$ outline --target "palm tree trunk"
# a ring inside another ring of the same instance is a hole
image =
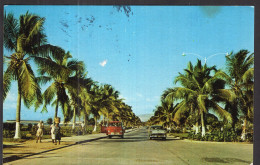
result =
[[[76,129],[75,128],[76,118],[76,108],[74,108],[73,117],[73,121],[72,130]]]
[[[18,88],[17,106],[16,115],[16,127],[14,139],[21,139],[20,124],[20,119],[21,105],[21,94]]]
[[[204,137],[206,132],[204,120],[204,115],[202,111],[201,114],[201,119],[202,133],[202,137]]]
[[[103,115],[103,125],[105,121],[105,115]]]
[[[58,111],[58,99],[57,102],[55,110],[54,120],[53,121],[55,125],[55,118],[57,117]]]
[[[94,117],[95,122],[95,126],[94,127],[93,132],[96,132],[97,124],[97,119],[98,118]]]
[[[84,118],[85,128],[87,124],[87,114],[84,114]]]
[[[195,134],[198,134],[199,132],[199,125],[198,121],[196,121],[195,130]]]
[[[243,125],[243,130],[242,131],[241,138],[244,142],[246,139],[246,131],[247,119],[245,118]]]

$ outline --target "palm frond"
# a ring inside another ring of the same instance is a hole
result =
[[[218,115],[219,117],[223,119],[223,118],[230,122],[232,122],[232,118],[231,114],[222,108],[217,104],[214,102],[210,101],[210,105],[214,110],[215,108],[215,111]]]
[[[18,37],[19,27],[18,20],[13,17],[15,16],[11,13],[10,13],[7,15],[5,11],[4,18],[4,47],[9,50],[16,50],[16,41]]]
[[[11,82],[14,78],[15,74],[15,71],[13,65],[9,65],[4,73],[3,80],[3,100],[5,101],[6,98],[11,86]]]
[[[35,100],[36,97],[37,99],[40,103],[42,98],[41,95],[41,90],[34,75],[33,71],[31,68],[30,64],[26,63],[26,58],[21,64],[18,71],[18,84],[20,88],[21,92],[25,105],[30,106],[32,101],[36,101]]]
[[[247,82],[252,81],[254,78],[254,68],[252,68],[248,69],[242,76],[242,79],[244,83]]]

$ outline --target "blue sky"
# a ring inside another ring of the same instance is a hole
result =
[[[207,60],[207,65],[215,65],[220,69],[225,69],[225,53],[233,51],[236,52],[242,49],[247,49],[252,53],[254,50],[254,8],[249,6],[240,7],[236,6],[209,7],[191,6],[131,6],[132,12],[128,18],[123,12],[119,12],[111,6],[18,6],[10,5],[4,7],[5,11],[14,13],[16,18],[28,11],[46,18],[44,26],[49,43],[63,48],[67,51],[70,51],[74,58],[84,61],[87,67],[88,75],[97,82],[111,84],[114,88],[120,92],[120,97],[124,98],[126,103],[131,106],[133,110],[137,115],[144,114],[152,114],[154,109],[160,102],[160,97],[162,93],[166,88],[174,86],[173,81],[176,76],[186,68],[188,62],[196,62],[197,56],[187,53],[196,53],[203,57],[209,57],[214,54],[218,53],[222,53]],[[3,121],[8,120],[15,119],[16,104],[17,96],[17,88],[14,82],[9,94],[3,106]],[[54,117],[54,107],[48,107],[49,113],[40,113],[40,110],[28,109],[22,106],[21,116],[21,120],[45,120],[50,117]],[[8,55],[11,53],[5,50],[3,55]],[[46,86],[42,86],[42,90],[46,90]],[[188,55],[182,56],[183,52]],[[62,116],[60,110],[58,115]]]

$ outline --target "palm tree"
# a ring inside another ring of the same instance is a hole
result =
[[[205,128],[205,114],[207,114],[209,109],[211,109],[222,118],[226,119],[228,121],[232,121],[230,114],[219,105],[218,104],[219,98],[226,99],[232,95],[228,91],[224,89],[225,84],[224,80],[220,79],[223,73],[216,70],[215,66],[211,67],[207,67],[207,65],[202,66],[201,61],[199,60],[194,68],[190,62],[188,65],[188,69],[185,69],[185,74],[179,73],[179,76],[175,79],[175,83],[179,82],[184,87],[177,87],[175,88],[165,96],[176,99],[176,100],[180,99],[183,101],[177,106],[177,110],[175,113],[175,121],[177,117],[176,114],[182,114],[188,110],[193,113],[197,116],[200,116],[201,125],[202,129],[202,136],[205,136],[206,129]],[[212,71],[215,71],[215,74],[212,75]]]
[[[39,104],[41,101],[41,93],[39,85],[29,62],[33,57],[46,52],[50,49],[43,49],[43,47],[48,48],[51,46],[46,44],[47,40],[45,35],[43,26],[45,19],[33,14],[28,12],[24,15],[20,15],[19,21],[10,13],[4,15],[4,47],[9,51],[13,52],[10,56],[4,57],[9,60],[6,69],[4,73],[4,86],[3,96],[4,101],[9,91],[12,81],[16,81],[18,86],[17,106],[16,115],[16,129],[14,138],[21,138],[20,129],[20,120],[21,104],[21,100],[23,100],[25,106],[30,107],[37,98]]]
[[[167,100],[162,100],[161,105],[156,107],[155,113],[154,114],[157,118],[158,123],[162,124],[162,125],[168,129],[171,129],[173,127],[174,123],[173,119],[172,115],[173,117],[175,107],[172,102],[166,101]]]
[[[89,114],[88,109],[86,104],[87,104],[89,100],[87,99],[90,98],[86,95],[90,95],[90,91],[91,87],[94,83],[92,79],[90,78],[86,78],[87,72],[85,72],[85,67],[79,69],[81,69],[82,70],[78,70],[76,74],[77,79],[78,83],[78,87],[74,89],[72,88],[73,89],[69,92],[70,94],[70,96],[73,107],[73,124],[72,129],[75,130],[76,116],[80,116],[82,114],[84,115],[84,119],[85,123],[87,120],[87,116],[85,115]]]
[[[248,121],[253,122],[253,100],[254,78],[254,60],[253,53],[249,55],[249,51],[245,50],[240,50],[239,52],[235,53],[232,52],[229,56],[226,57],[226,62],[228,75],[225,75],[226,80],[231,90],[235,93],[236,97],[232,102],[228,102],[227,107],[226,107],[231,114],[234,121],[233,124],[233,128],[238,120],[239,114],[242,114],[242,116],[244,120],[242,135],[241,136],[243,140],[245,140],[245,136],[247,123]]]
[[[114,89],[111,85],[106,84],[97,88],[95,93],[96,105],[94,106],[98,107],[100,114],[102,114],[105,119],[105,117],[108,119],[112,119],[111,117],[112,114],[120,112],[119,111],[117,107],[116,107],[118,99],[119,92]]]
[[[60,48],[58,56],[54,56],[46,55],[42,57],[37,57],[36,60],[39,66],[38,71],[41,76],[37,79],[42,83],[52,82],[51,85],[47,88],[43,94],[44,104],[42,111],[47,111],[47,106],[53,101],[52,105],[55,105],[55,113],[54,118],[58,117],[58,107],[61,106],[63,113],[65,122],[70,121],[73,115],[70,104],[69,99],[69,93],[72,95],[73,92],[79,88],[78,78],[75,73],[83,68],[84,64],[83,62],[72,59],[72,55],[68,52],[66,52]]]

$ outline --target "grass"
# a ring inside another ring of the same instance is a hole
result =
[[[189,133],[168,133],[168,136],[173,136],[183,138],[188,138]]]
[[[27,140],[25,139],[21,139],[7,138],[3,138],[3,142],[24,142]]]
[[[4,130],[6,135],[4,136],[3,141],[4,142],[23,142],[27,140],[36,140],[36,130],[34,131],[29,131],[27,130],[27,126],[23,126],[21,129],[21,133],[22,139],[14,139],[14,130]],[[80,126],[76,126],[74,132],[72,132],[72,127],[70,126],[61,126],[61,132],[64,138],[65,137],[69,137],[75,135],[80,135],[82,134]],[[50,131],[51,130],[50,126],[45,126],[44,129],[44,133],[42,139],[49,139],[51,138]],[[89,125],[87,127],[86,125],[86,130],[85,135],[88,134],[92,134],[93,128],[93,126]],[[99,125],[96,132],[93,134],[100,133],[101,129]]]

